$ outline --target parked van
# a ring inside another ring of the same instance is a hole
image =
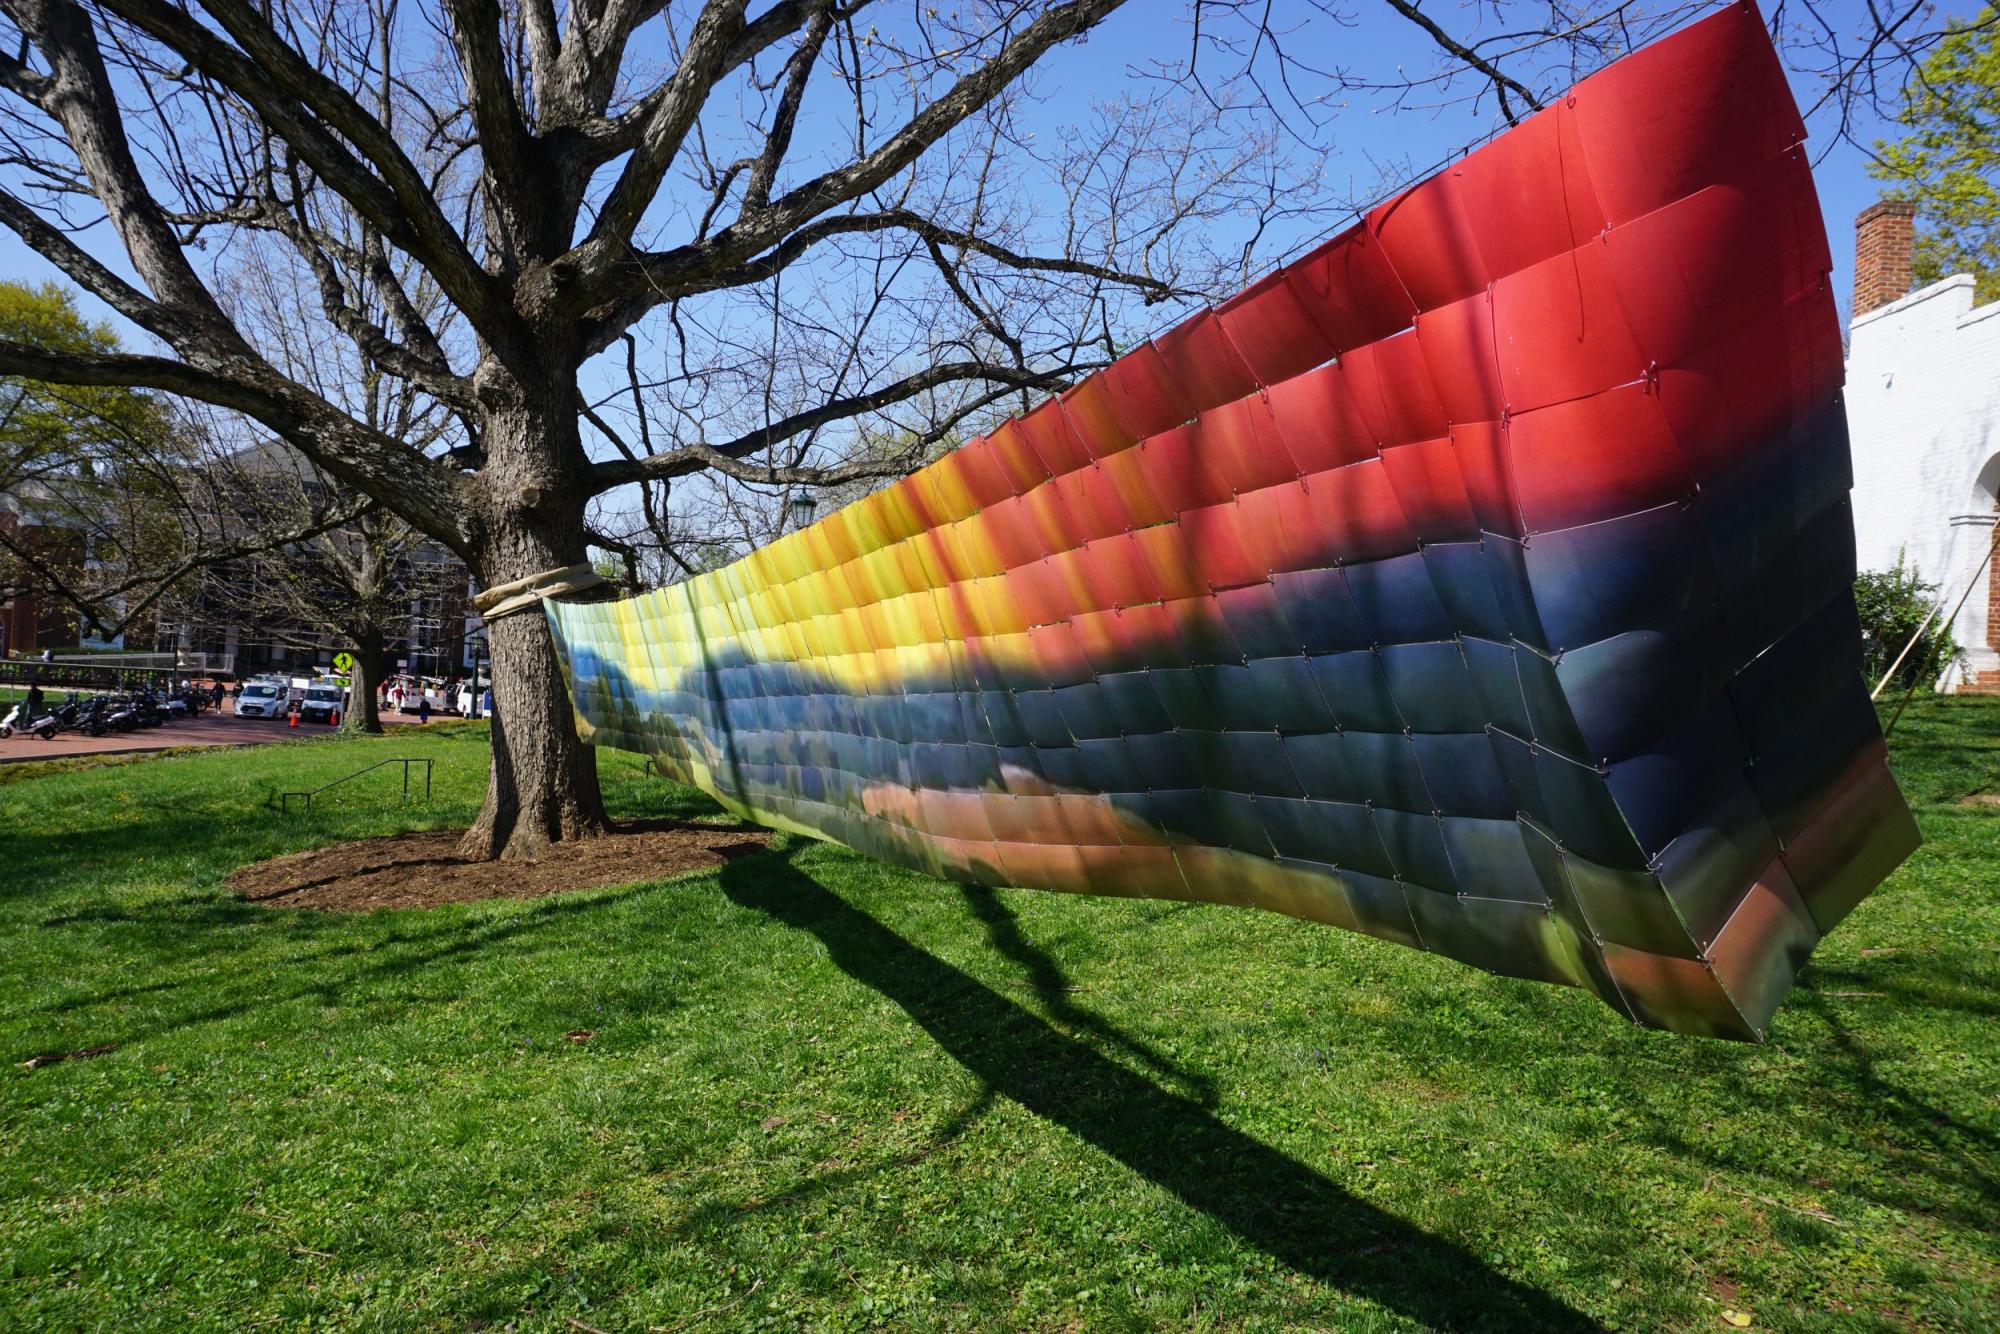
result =
[[[345,690],[336,682],[323,680],[306,685],[299,709],[301,723],[330,723],[344,707]]]
[[[281,683],[265,679],[255,679],[245,684],[237,696],[234,711],[236,717],[272,719],[284,717],[289,710],[289,690]]]

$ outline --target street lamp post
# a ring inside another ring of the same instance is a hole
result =
[[[788,503],[789,514],[794,529],[802,529],[812,524],[817,507],[817,500],[810,494],[802,489],[794,492]]]
[[[466,636],[466,641],[472,655],[471,706],[470,716],[475,720],[483,716],[483,694],[481,686],[481,667],[486,647],[486,635],[483,626],[470,631]]]

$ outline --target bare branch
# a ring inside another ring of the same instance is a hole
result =
[[[1011,389],[1053,389],[1061,386],[1085,367],[1066,367],[1059,371],[1034,372],[987,363],[948,363],[930,367],[872,391],[835,399],[790,415],[718,447],[697,442],[635,461],[608,461],[592,466],[591,481],[596,490],[648,479],[671,479],[709,468],[742,481],[828,485],[871,477],[894,475],[900,470],[894,461],[866,460],[826,466],[745,464],[744,458],[829,423],[859,416],[910,399],[923,391],[954,382],[981,380],[1003,383]]]

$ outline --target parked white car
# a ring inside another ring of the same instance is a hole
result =
[[[284,717],[289,710],[289,692],[282,684],[254,679],[243,686],[235,701],[235,716],[239,718],[254,718],[275,719]]]

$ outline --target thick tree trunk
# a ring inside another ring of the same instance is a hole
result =
[[[355,666],[351,672],[347,707],[341,719],[341,728],[344,733],[379,735],[383,730],[376,703],[377,676],[383,647],[380,635],[363,635],[350,636],[350,649],[355,659]]]
[[[491,728],[492,757],[485,807],[461,844],[461,855],[483,859],[532,859],[551,843],[600,835],[607,831],[594,752],[577,737],[568,693],[543,612],[533,608],[487,623],[495,708]],[[479,524],[482,536],[473,554],[475,574],[486,588],[585,561],[584,499],[562,484],[569,455],[579,455],[572,380],[566,379],[526,404],[488,412],[485,421],[486,466],[482,472],[486,503]]]

